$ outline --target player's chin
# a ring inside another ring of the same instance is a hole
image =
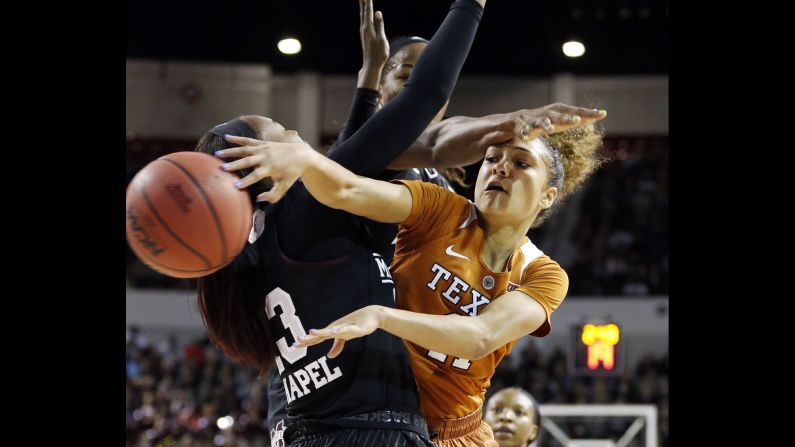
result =
[[[509,441],[513,439],[515,435],[511,432],[501,431],[496,431],[495,430],[494,435],[495,440],[503,442]]]
[[[498,197],[488,196],[477,201],[476,205],[479,210],[484,213],[494,215],[502,215],[508,213],[510,208],[509,203],[506,197]]]
[[[478,208],[482,210],[489,208],[496,208],[500,206],[504,206],[505,202],[505,197],[499,197],[493,192],[489,191],[485,191],[476,197],[475,202]]]

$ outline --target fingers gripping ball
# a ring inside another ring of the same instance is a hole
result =
[[[239,179],[235,174],[223,171],[220,167],[223,161],[207,154],[196,152],[177,152],[162,157],[148,164],[130,182],[126,195],[126,235],[131,248],[141,261],[158,272],[177,278],[193,278],[207,275],[229,264],[245,245],[252,225],[252,206],[246,190],[238,190],[233,184]]]

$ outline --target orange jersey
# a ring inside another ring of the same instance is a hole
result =
[[[551,329],[549,317],[565,297],[569,279],[561,267],[538,249],[525,236],[510,258],[506,272],[493,272],[480,258],[486,234],[478,224],[475,206],[466,199],[440,187],[419,181],[399,181],[411,191],[413,204],[410,216],[400,225],[391,271],[395,280],[398,308],[420,313],[444,315],[453,313],[474,316],[483,311],[489,303],[508,291],[518,290],[539,302],[546,311],[547,319],[532,335],[545,336]],[[482,406],[486,389],[490,386],[490,379],[502,358],[510,352],[517,340],[513,340],[480,360],[462,359],[431,351],[411,342],[406,342],[420,393],[420,408],[426,416],[441,418],[458,418],[473,412]]]

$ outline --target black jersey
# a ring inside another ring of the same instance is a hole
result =
[[[304,335],[312,328],[321,328],[333,321],[366,305],[373,304],[395,307],[394,284],[386,262],[380,254],[357,244],[346,256],[332,260],[316,262],[303,262],[292,259],[283,252],[278,241],[278,226],[266,221],[266,229],[256,244],[269,255],[264,261],[267,294],[266,310],[271,330],[279,350],[276,362],[288,404],[289,423],[296,417],[341,423],[344,417],[382,409],[401,411],[417,410],[418,394],[405,347],[400,339],[382,331],[347,342],[343,354],[334,359],[326,358],[330,343],[301,348],[290,347],[298,336]],[[357,226],[356,219],[352,218],[350,225]]]
[[[321,420],[331,424],[360,427],[388,426],[361,415],[384,415],[391,411],[403,414],[419,413],[417,390],[403,340],[382,331],[346,343],[344,351],[335,359],[326,358],[330,343],[304,348],[290,348],[296,337],[313,328],[320,328],[353,311],[372,304],[395,307],[394,287],[384,254],[374,248],[366,219],[324,206],[313,199],[299,179],[277,205],[268,208],[265,229],[256,244],[262,254],[268,321],[278,348],[276,364],[287,401],[288,427],[298,420]],[[451,93],[479,23],[482,8],[473,0],[456,0],[439,30],[421,56],[403,92],[345,141],[328,153],[329,157],[359,175],[375,177],[418,137]],[[268,387],[279,385],[274,375]]]
[[[283,440],[287,421],[287,405],[286,392],[277,367],[273,367],[267,374],[265,378],[267,403],[267,426],[271,442],[271,446],[280,445],[284,445],[284,442],[279,443],[278,441]]]

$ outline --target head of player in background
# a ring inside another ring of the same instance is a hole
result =
[[[415,36],[400,36],[390,40],[389,45],[390,53],[382,73],[379,91],[379,105],[382,106],[388,104],[392,100],[401,92],[407,81],[421,53],[428,44],[429,41],[423,38]],[[432,123],[440,122],[443,117],[449,104],[449,99],[433,119]]]
[[[527,392],[517,387],[509,387],[497,392],[487,401],[484,419],[492,428],[495,438],[502,447],[525,447],[537,438],[540,432],[540,415],[537,401]]]

